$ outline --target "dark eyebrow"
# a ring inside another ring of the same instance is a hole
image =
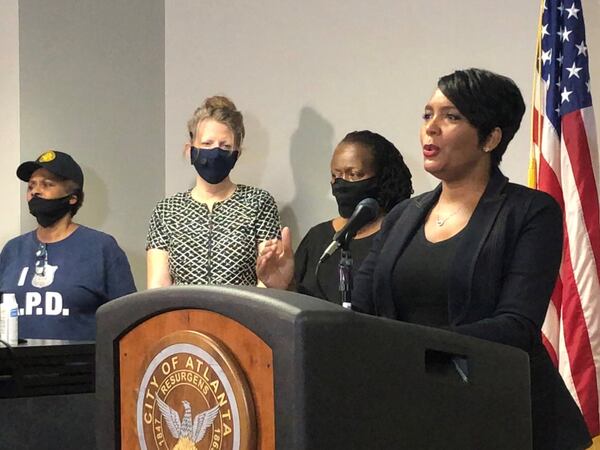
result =
[[[65,178],[60,177],[53,174],[51,174],[47,176],[38,177],[37,179],[44,182],[48,181],[57,182],[61,182],[65,180]],[[29,178],[31,179],[27,182],[31,182],[32,178]]]
[[[457,107],[453,106],[444,106],[440,108],[441,112],[446,112],[450,110],[454,110],[459,111]],[[427,104],[424,109],[427,111],[428,110],[433,110],[433,108],[431,105]]]

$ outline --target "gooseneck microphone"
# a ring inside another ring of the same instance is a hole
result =
[[[354,210],[346,225],[335,234],[332,241],[320,257],[319,262],[320,264],[336,252],[341,247],[345,247],[354,237],[359,230],[367,224],[375,219],[379,212],[379,204],[374,198],[367,198],[360,201]]]

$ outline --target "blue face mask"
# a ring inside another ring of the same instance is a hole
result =
[[[191,148],[191,163],[196,169],[199,175],[206,181],[211,184],[218,184],[226,178],[235,165],[239,154],[238,150],[230,151],[219,148],[208,149],[192,147]]]

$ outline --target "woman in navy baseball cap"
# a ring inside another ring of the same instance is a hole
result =
[[[27,199],[30,212],[37,220],[39,225],[43,228],[53,227],[58,234],[67,233],[78,226],[72,222],[72,218],[81,206],[84,198],[83,189],[84,176],[81,168],[70,155],[59,151],[49,150],[40,155],[36,160],[22,163],[17,170],[17,176],[22,180],[28,183]]]
[[[33,161],[24,162],[17,168],[17,177],[28,183],[26,197],[30,213],[36,218],[38,225],[36,229],[10,240],[0,254],[0,292],[15,294],[19,307],[19,334],[20,338],[91,340],[95,339],[95,312],[98,307],[109,300],[128,294],[136,290],[127,257],[112,236],[74,222],[73,218],[81,206],[84,198],[83,188],[84,178],[82,169],[69,154],[49,149]]]

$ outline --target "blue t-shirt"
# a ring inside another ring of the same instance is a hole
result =
[[[113,237],[107,234],[80,225],[73,233],[62,241],[46,244],[47,261],[42,274],[36,272],[36,253],[40,245],[34,230],[9,241],[0,254],[0,293],[15,293],[19,307],[19,337],[37,339],[94,340],[96,331],[95,314],[98,307],[108,301],[136,291],[129,263],[126,256]]]

